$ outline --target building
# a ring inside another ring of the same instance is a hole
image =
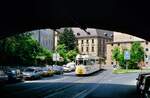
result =
[[[94,29],[89,29],[91,28],[86,29],[86,31],[83,30],[79,28],[72,28],[73,31],[77,39],[78,47],[78,51],[79,49],[80,54],[87,54],[95,56],[98,56],[104,58],[106,57],[106,42],[111,42],[113,39],[113,32],[104,30]]]
[[[144,59],[145,65],[149,65],[150,63],[150,49],[149,51],[150,47],[150,43],[146,41],[145,40],[131,35],[125,34],[118,32],[114,32],[113,42],[108,42],[107,45],[107,50],[106,55],[107,53],[107,58],[106,62],[108,66],[109,65],[115,64],[115,61],[112,60],[112,52],[115,47],[119,47],[121,49],[130,49],[133,42],[137,41],[141,43],[141,45],[144,49],[145,53],[145,57]]]
[[[34,39],[35,39],[44,47],[50,50],[53,50],[54,48],[54,31],[50,29],[42,29],[38,30],[32,31],[32,34],[34,35],[32,35]]]

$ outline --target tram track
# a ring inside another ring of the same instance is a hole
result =
[[[55,97],[61,98],[59,97],[63,95],[63,94],[68,92],[72,90],[70,89],[78,89],[79,84],[81,89],[82,87],[82,90],[77,91],[80,92],[76,94],[76,93],[73,94],[73,91],[71,95],[72,95],[71,97],[69,96],[65,98],[70,98],[68,97],[73,98],[78,98],[80,96],[80,98],[81,98],[81,96],[86,97],[84,96],[96,89],[99,85],[100,84],[95,85],[94,87],[90,87],[87,89],[86,85],[83,84],[86,83],[84,84],[93,83],[100,83],[100,81],[101,81],[105,78],[107,77],[105,76],[108,76],[103,73],[100,74],[104,74],[103,77],[102,77],[99,79],[95,81],[95,77],[96,77],[98,76],[87,77],[87,78],[83,80],[78,82],[77,80],[76,83],[62,90],[56,92],[52,94],[48,94],[50,95],[43,97],[46,98],[57,98]],[[93,81],[88,81],[91,80]]]

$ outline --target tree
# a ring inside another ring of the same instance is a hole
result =
[[[59,45],[65,44],[64,45],[66,46],[66,50],[69,50],[67,51],[72,50],[76,48],[76,39],[74,34],[72,30],[73,29],[69,29],[65,28],[63,33],[62,31],[59,36],[58,46]]]
[[[32,39],[31,34],[32,33],[25,33],[23,34],[19,34],[14,36],[8,37],[4,39],[0,40],[0,56],[1,54],[0,60],[1,58],[0,63],[12,65],[12,64],[17,65],[15,64],[27,65],[31,65],[35,64],[35,62],[37,58],[37,56],[45,55],[43,56],[47,57],[51,57],[50,51],[48,51],[44,49],[40,45],[36,40]]]
[[[116,61],[116,65],[118,61],[119,62],[120,57],[119,59],[121,52],[119,47],[115,47],[112,53],[112,59]]]
[[[56,49],[56,50],[60,55],[61,57],[66,58],[67,51],[66,48],[65,44],[60,44],[62,45],[58,45]]]
[[[74,61],[77,54],[77,51],[75,50],[70,50],[66,55],[69,60]]]
[[[61,55],[60,56],[64,58],[64,62],[65,64],[68,60],[73,61],[75,58],[78,52],[78,50],[76,44],[76,39],[74,34],[72,30],[72,29],[65,28],[63,32],[60,33],[59,38],[57,49],[56,48],[57,52]]]
[[[143,47],[141,46],[140,42],[134,42],[133,44],[132,42],[131,51],[130,49],[131,55],[130,65],[134,65],[131,67],[136,68],[138,68],[138,66],[137,66],[139,62],[140,62],[144,60],[144,53],[145,55]]]
[[[118,61],[119,59],[118,63],[119,61],[119,66],[122,68],[126,68],[126,62],[124,58],[124,52],[122,52],[120,53],[118,59],[119,57]]]
[[[141,47],[140,42],[134,42],[134,44],[133,42],[130,50],[129,50],[131,54],[131,57],[129,61],[128,62],[128,68],[131,69],[135,69],[140,68],[136,65],[139,65],[137,64],[144,60],[144,50],[142,46]],[[117,47],[113,50],[112,55],[112,59],[116,60],[116,64],[118,62],[120,67],[125,68],[126,66],[126,61],[124,59],[124,50],[120,51],[120,48]]]

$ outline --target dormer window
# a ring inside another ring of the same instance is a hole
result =
[[[77,33],[77,36],[80,36],[80,33]]]
[[[109,34],[105,33],[103,34],[106,36]]]
[[[89,35],[91,35],[91,33],[89,32],[86,33]]]

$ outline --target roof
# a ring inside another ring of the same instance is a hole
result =
[[[112,38],[113,34],[113,33],[114,32],[105,30],[97,29],[87,28],[85,32],[83,29],[77,28],[72,28],[72,29],[74,33],[77,38],[88,37],[103,37]]]
[[[127,43],[140,42],[147,42],[145,41],[124,41],[122,42],[107,42],[107,44],[114,44],[123,43]]]

